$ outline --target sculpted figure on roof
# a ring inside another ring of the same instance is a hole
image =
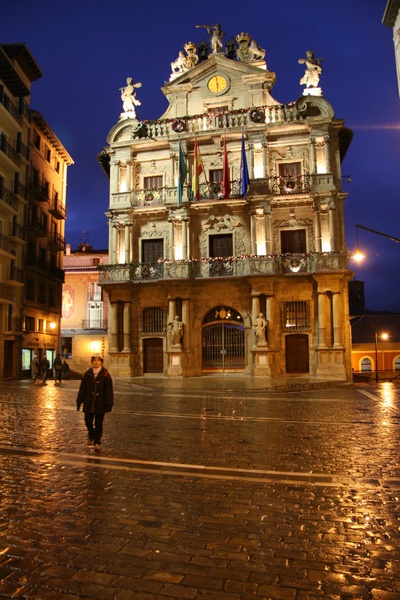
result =
[[[298,59],[298,64],[305,64],[306,68],[305,72],[303,76],[300,80],[300,85],[306,85],[307,88],[314,87],[318,87],[320,76],[322,72],[322,68],[320,63],[323,59],[314,57],[314,52],[310,50],[306,52],[306,58],[302,58]]]
[[[134,83],[134,81],[131,77],[127,77],[127,86],[120,88],[121,96],[123,103],[123,108],[124,112],[131,112],[133,117],[136,117],[135,107],[141,105],[141,103],[136,97],[135,87],[136,89],[142,86],[141,82]]]

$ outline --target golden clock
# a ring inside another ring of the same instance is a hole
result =
[[[216,75],[209,79],[207,86],[210,92],[218,94],[218,93],[222,93],[227,90],[228,84],[228,82],[226,78],[220,75]]]

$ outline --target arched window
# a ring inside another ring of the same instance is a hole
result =
[[[394,370],[396,371],[400,371],[400,356],[397,356],[394,361]]]
[[[361,362],[361,371],[364,372],[370,372],[372,369],[371,360],[368,358],[363,358]]]

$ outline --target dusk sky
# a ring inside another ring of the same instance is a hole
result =
[[[195,25],[221,23],[225,41],[241,32],[248,32],[266,52],[268,69],[276,73],[277,82],[271,94],[280,103],[289,103],[301,96],[304,87],[299,84],[305,68],[297,62],[310,50],[323,59],[320,85],[325,99],[332,105],[336,117],[354,132],[354,138],[342,165],[342,174],[351,176],[351,184],[344,179],[343,189],[349,194],[345,202],[347,246],[350,251],[355,251],[355,224],[359,224],[399,238],[400,142],[400,106],[391,29],[381,23],[387,0],[287,0],[280,2],[270,0],[218,2],[214,1],[190,2],[155,0],[150,2],[90,0],[62,2],[48,1],[2,0],[0,43],[26,43],[43,74],[32,86],[31,107],[41,112],[75,162],[68,172],[66,242],[75,250],[83,240],[86,231],[86,241],[97,249],[106,249],[108,244],[108,225],[104,214],[108,207],[108,181],[95,157],[106,145],[107,134],[117,121],[122,110],[119,90],[130,76],[143,84],[136,96],[142,102],[136,112],[139,120],[158,119],[167,108],[167,102],[160,88],[169,80],[172,63],[188,41],[199,42],[210,39],[206,30],[196,29]],[[367,256],[362,266],[350,261],[356,278],[365,282],[366,307],[375,310],[400,311],[400,244],[360,229],[359,245]]]

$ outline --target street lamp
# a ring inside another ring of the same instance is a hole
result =
[[[362,254],[359,248],[358,239],[358,230],[359,228],[370,232],[387,238],[393,241],[400,243],[400,239],[398,238],[384,233],[364,226],[356,224],[356,252],[350,257],[358,262],[360,262],[366,256]]]
[[[376,383],[378,383],[378,338],[378,334],[379,333],[375,332],[375,375]],[[387,333],[383,333],[379,336],[384,340],[387,340],[389,336],[388,335]]]

